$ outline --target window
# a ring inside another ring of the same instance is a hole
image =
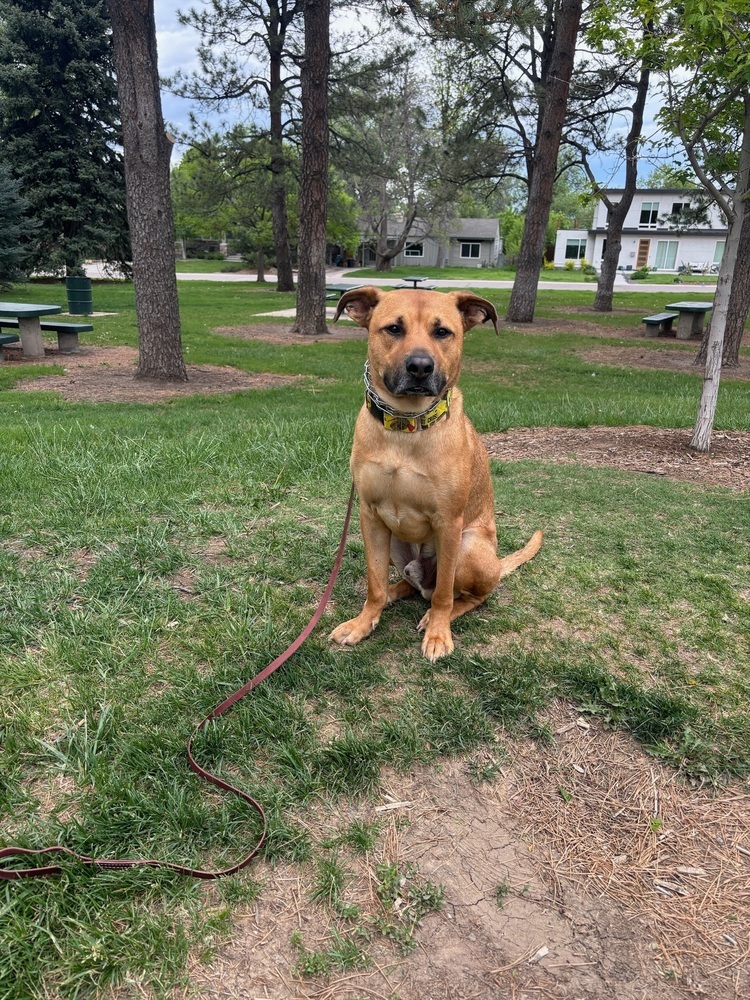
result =
[[[586,239],[569,239],[566,241],[565,256],[565,260],[577,260],[585,258],[586,252],[586,247],[587,243]]]
[[[480,256],[480,243],[461,243],[460,248],[460,258],[467,258],[478,259]]]
[[[672,204],[671,215],[673,216],[677,216],[681,214],[683,210],[687,207],[686,203],[678,202]]]
[[[404,252],[404,257],[423,257],[424,255],[423,243],[412,243],[406,245]]]
[[[720,265],[723,259],[724,252],[725,248],[725,240],[721,240],[716,243],[713,259],[714,264]]]
[[[655,264],[656,269],[674,269],[675,265],[678,248],[678,241],[657,241]]]
[[[659,209],[659,202],[644,202],[641,208],[640,221],[639,223],[640,227],[655,228],[657,224],[657,220]]]

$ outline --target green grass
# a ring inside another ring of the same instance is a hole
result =
[[[253,842],[259,827],[242,804],[207,790],[185,766],[185,741],[197,720],[283,650],[307,622],[330,571],[348,492],[348,451],[362,388],[363,341],[286,346],[219,336],[213,328],[250,324],[258,313],[292,304],[293,297],[248,284],[186,282],[179,285],[187,361],[308,376],[294,387],[149,405],[66,403],[53,393],[16,393],[16,381],[51,369],[0,366],[0,671],[4,682],[0,710],[0,842],[36,846],[58,842],[94,856],[155,856],[200,866],[230,864]],[[543,738],[538,713],[557,696],[634,734],[650,752],[693,778],[717,781],[750,775],[750,587],[748,498],[719,488],[691,486],[669,479],[529,460],[493,465],[501,549],[511,551],[542,526],[545,548],[478,611],[455,623],[456,653],[432,667],[421,658],[415,629],[425,607],[418,599],[389,608],[373,638],[348,652],[330,648],[325,636],[335,622],[356,613],[363,597],[364,557],[358,532],[351,535],[335,595],[335,608],[290,663],[196,741],[197,757],[261,799],[270,817],[266,859],[310,866],[316,896],[345,920],[347,855],[370,851],[380,835],[377,825],[351,823],[333,836],[299,817],[317,799],[370,795],[384,766],[400,769],[491,749],[495,757],[475,766],[475,780],[491,780],[503,731]],[[159,997],[184,984],[189,954],[206,960],[231,929],[231,912],[261,892],[252,868],[207,896],[200,884],[170,873],[150,871],[91,873],[70,862],[59,880],[0,884],[0,998],[75,997],[144,987]],[[665,293],[618,292],[613,315],[593,316],[590,290],[539,292],[539,316],[600,323],[618,336],[599,341],[569,332],[470,332],[462,380],[468,409],[481,432],[519,426],[648,424],[689,428],[701,390],[698,376],[585,363],[579,353],[599,344],[627,344],[641,320],[673,297]],[[94,318],[93,343],[136,344],[132,285],[95,283],[94,308],[116,315]],[[744,383],[723,381],[716,427],[750,430],[750,400]],[[321,958],[301,950],[300,966],[361,967],[363,943],[340,933]],[[414,913],[439,906],[438,888],[414,884]],[[401,947],[411,946],[414,927],[380,931]],[[39,287],[14,288],[13,299],[40,300]],[[42,297],[63,303],[64,290],[51,284]],[[643,351],[681,348],[640,339]],[[502,313],[510,293],[489,291]]]

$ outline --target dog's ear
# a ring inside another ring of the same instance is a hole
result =
[[[490,319],[497,335],[498,331],[497,320],[497,312],[493,304],[487,300],[468,292],[452,292],[451,296],[463,318],[464,332]]]
[[[364,286],[345,292],[339,299],[333,322],[337,321],[344,309],[351,319],[360,326],[367,327],[373,310],[383,294],[380,289],[373,286]]]

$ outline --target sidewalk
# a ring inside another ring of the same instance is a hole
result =
[[[400,280],[394,277],[369,275],[358,277],[351,276],[350,269],[331,269],[326,270],[326,283],[350,283],[354,286],[364,284],[376,286],[389,286]],[[461,288],[512,289],[514,282],[472,278],[466,279],[429,279],[436,288]],[[257,276],[253,273],[177,273],[177,281],[255,282]],[[667,284],[646,284],[635,281],[628,281],[622,273],[618,272],[614,284],[614,291],[671,292],[681,294],[673,281]],[[541,279],[538,284],[538,289],[555,290],[589,291],[593,294],[596,288],[595,282],[545,281]],[[86,274],[92,278],[109,278],[100,262],[86,264]],[[705,295],[714,293],[715,285],[706,286],[690,285],[689,294]]]

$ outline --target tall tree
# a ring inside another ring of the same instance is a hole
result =
[[[40,223],[27,240],[30,267],[80,274],[84,259],[94,257],[122,266],[130,259],[125,208],[125,195],[118,109],[105,0],[0,0],[0,156],[20,185],[20,193],[29,203],[29,214]]]
[[[122,116],[128,215],[133,253],[133,270],[139,339],[139,358],[135,378],[154,378],[171,381],[187,381],[187,375],[182,350],[179,308],[174,260],[174,234],[169,182],[172,141],[164,129],[158,72],[154,0],[108,0],[119,98]]]
[[[25,215],[29,204],[19,195],[19,184],[4,166],[0,163],[0,290],[5,290],[14,282],[24,280],[27,255],[22,246],[23,235],[33,223]]]
[[[289,123],[290,84],[296,79],[296,72],[290,59],[290,37],[302,16],[305,0],[271,0],[265,3],[260,0],[203,0],[203,8],[191,8],[179,18],[200,32],[203,41],[199,50],[200,70],[187,76],[178,73],[169,83],[175,93],[192,98],[214,112],[234,103],[246,111],[260,109],[268,114],[274,243],[278,291],[294,291],[294,283],[286,201],[288,172],[284,145]]]
[[[748,28],[749,0],[685,0],[681,13],[682,31],[669,51],[670,67],[679,71],[670,77],[670,94],[663,118],[682,139],[691,166],[699,179],[715,196],[729,222],[726,246],[718,278],[706,352],[703,386],[690,446],[699,451],[709,451],[719,390],[726,323],[733,301],[735,272],[743,236],[746,203],[750,200],[750,32]],[[726,141],[733,128],[738,138],[738,145]]]
[[[392,261],[403,249],[418,215],[429,219],[434,207],[431,197],[431,182],[436,176],[437,142],[428,122],[429,97],[411,52],[397,47],[381,61],[350,66],[347,75],[348,87],[334,96],[333,132],[336,146],[334,155],[335,161],[360,206],[366,239],[371,240],[375,251],[377,272],[390,270]]]
[[[330,0],[305,0],[304,15],[304,51],[301,70],[301,104],[302,108],[301,149],[300,218],[298,233],[298,289],[295,331],[305,335],[318,335],[328,332],[325,308],[326,216],[328,200],[329,157],[328,91],[330,67]]]
[[[541,115],[533,149],[533,168],[530,173],[529,196],[515,279],[508,306],[507,317],[514,322],[532,322],[534,314],[540,269],[544,249],[546,232],[553,195],[561,137],[566,115],[578,33],[582,10],[582,0],[562,0],[556,8],[551,34],[551,52],[548,72],[543,81],[540,103]]]
[[[587,81],[579,95],[574,87],[572,104],[582,104],[567,140],[578,150],[582,165],[589,178],[594,196],[603,202],[608,211],[605,244],[593,307],[595,311],[611,312],[614,286],[622,243],[623,227],[636,192],[646,104],[650,89],[653,70],[658,67],[665,36],[669,31],[668,17],[654,0],[612,1],[608,5],[594,5],[584,36],[602,62],[600,73],[599,96],[591,105],[591,80]],[[630,122],[623,149],[625,168],[624,184],[616,200],[609,196],[604,185],[597,178],[591,156],[616,148],[619,136],[612,137],[611,123],[615,116]],[[606,134],[602,134],[602,123],[606,121]]]

